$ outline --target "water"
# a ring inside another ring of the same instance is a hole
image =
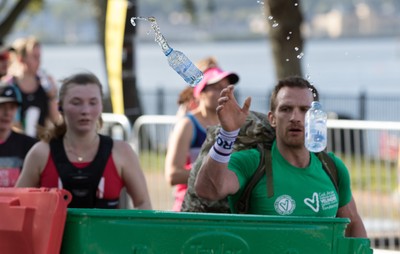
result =
[[[326,94],[358,95],[362,90],[370,94],[400,96],[400,38],[389,38],[371,39],[365,38],[363,39],[316,40],[307,41],[303,53],[303,70],[309,81],[315,85],[322,96]],[[241,78],[236,88],[244,95],[254,93],[267,96],[275,83],[275,73],[270,46],[268,40],[257,40],[259,41],[195,42],[176,43],[190,58],[196,61],[211,55],[216,57],[223,69],[237,72]],[[78,71],[90,71],[97,75],[103,84],[107,84],[103,57],[101,47],[97,45],[44,45],[42,50],[43,58],[42,65],[46,71],[58,79],[65,77]],[[161,54],[157,45],[153,43],[136,42],[135,60],[137,85],[138,89],[143,92],[156,92],[158,87],[168,88],[177,95],[168,105],[166,112],[173,113],[176,108],[176,98],[186,84],[165,62],[165,56]],[[146,103],[142,102],[147,112],[155,113],[155,110],[150,110],[157,101],[146,98]],[[379,109],[375,114],[383,114]],[[104,92],[108,92],[107,86]]]
[[[153,17],[144,18],[146,17],[132,17],[130,21],[132,25],[132,26],[136,26],[136,24],[135,20],[142,20],[150,22],[152,28],[155,34],[155,40],[160,46],[165,55],[168,55],[172,49],[171,48],[168,44],[167,41],[163,35],[160,31],[160,28],[157,23],[155,18]]]
[[[130,21],[133,26],[136,26],[135,19],[143,20],[151,22],[151,27],[154,31],[155,35],[155,40],[160,46],[165,56],[167,56],[167,60],[170,66],[184,79],[186,83],[193,87],[199,83],[203,79],[203,74],[184,53],[181,52],[170,47],[167,41],[160,31],[160,29],[154,17],[150,17],[146,18],[142,17],[132,17]]]

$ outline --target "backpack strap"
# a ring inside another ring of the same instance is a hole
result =
[[[255,172],[250,179],[244,189],[244,190],[235,205],[235,210],[236,208],[237,213],[243,214],[248,213],[250,196],[253,189],[263,176],[265,171],[267,178],[267,193],[268,197],[273,197],[273,190],[272,167],[270,166],[272,164],[270,148],[264,148],[261,144],[257,144],[257,148],[260,153],[260,161],[258,167]],[[270,165],[268,166],[266,168],[266,165]]]
[[[271,151],[271,147],[268,148],[263,150],[265,153],[264,161],[264,165],[269,165],[267,166],[266,167],[267,187],[267,197],[270,198],[274,195],[273,182],[272,162]]]
[[[325,171],[330,178],[335,187],[337,193],[339,194],[338,182],[339,182],[336,165],[331,157],[325,152],[318,152],[320,153],[316,153],[323,166],[324,171]]]

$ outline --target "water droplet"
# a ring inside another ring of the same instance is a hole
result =
[[[273,16],[268,16],[269,21],[270,20],[273,20]]]
[[[297,47],[294,48],[296,52],[297,51],[300,49]]]
[[[290,31],[289,34],[290,36],[292,33],[292,31]]]
[[[298,59],[302,59],[302,58],[304,55],[304,53],[301,53],[298,55],[297,56]]]
[[[264,5],[264,2],[262,1],[257,1],[258,4],[263,5]]]
[[[294,6],[298,6],[298,3],[294,3]]]
[[[306,75],[306,79],[309,80],[311,79],[311,76],[310,75]]]
[[[287,36],[286,39],[289,40],[290,40],[290,36]]]
[[[278,24],[275,20],[274,23],[272,25],[273,28],[275,28],[279,26],[279,22]]]
[[[130,21],[132,25],[132,26],[136,26],[135,19],[135,17],[132,17],[130,20]]]
[[[287,58],[286,61],[287,62],[291,61]]]

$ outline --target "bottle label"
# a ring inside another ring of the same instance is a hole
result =
[[[314,142],[321,142],[325,140],[326,132],[326,130],[325,125],[323,121],[317,121],[314,126],[311,130]]]
[[[318,152],[322,151],[326,148],[327,142],[327,132],[326,121],[322,119],[312,121],[308,122],[309,120],[307,117],[305,124],[305,146],[309,151],[314,152]]]

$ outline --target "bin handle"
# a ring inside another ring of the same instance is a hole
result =
[[[72,200],[72,195],[69,191],[65,189],[61,189],[61,191],[63,199],[67,204],[68,205]]]

